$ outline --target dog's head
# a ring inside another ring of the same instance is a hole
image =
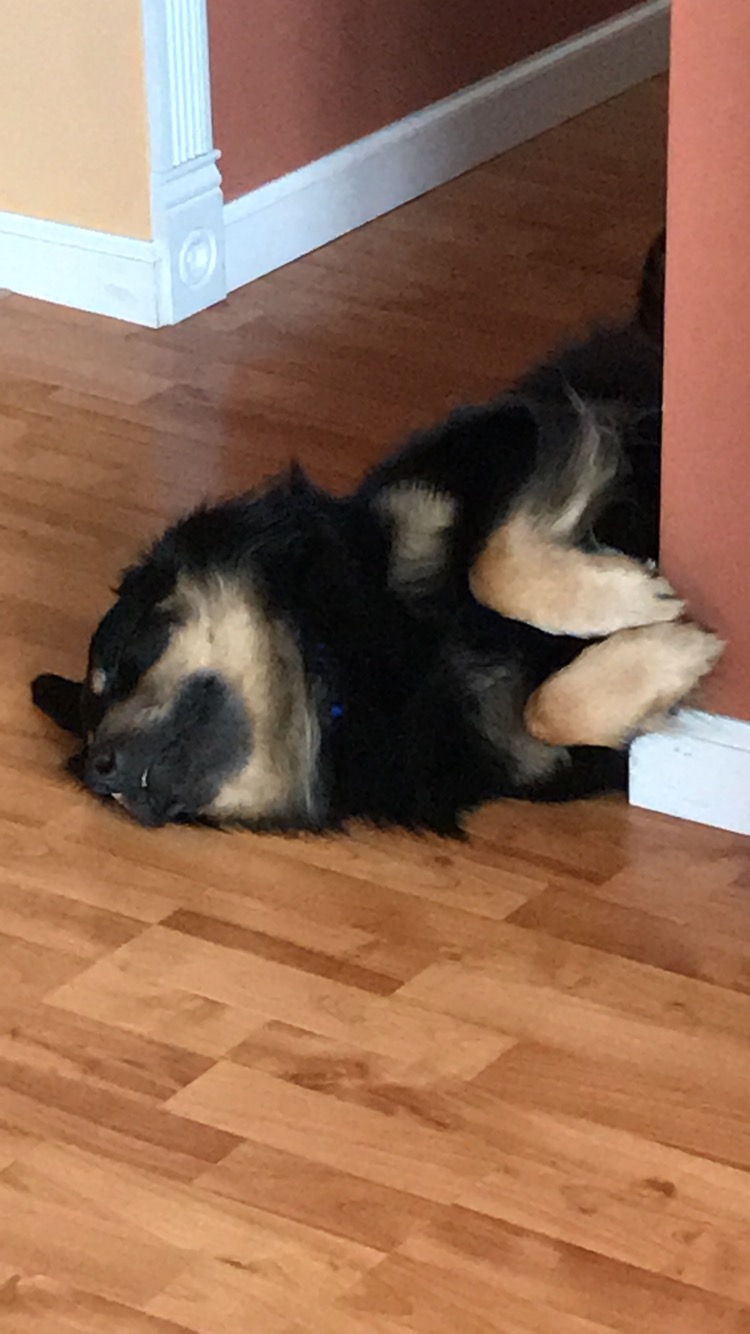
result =
[[[266,501],[260,500],[198,512],[170,531],[144,560],[125,575],[115,601],[92,637],[86,678],[80,687],[53,677],[39,677],[34,684],[35,703],[56,722],[79,734],[84,743],[77,767],[87,787],[99,796],[115,799],[145,827],[190,820],[311,823],[316,819],[319,734],[318,716],[300,645],[289,618],[272,610],[262,578],[264,545],[278,549],[280,532]],[[287,513],[287,529],[295,528]]]

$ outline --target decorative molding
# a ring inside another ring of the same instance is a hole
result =
[[[205,3],[187,0],[163,0],[166,27],[169,86],[170,92],[171,164],[176,167],[213,150],[210,76],[208,59],[209,41]]]
[[[701,711],[683,710],[668,730],[639,738],[631,748],[630,771],[630,803],[635,806],[741,834],[750,835],[750,723]]]
[[[225,205],[227,286],[231,291],[323,245],[579,113],[668,68],[670,0],[648,0],[616,18],[595,27]]]
[[[159,324],[174,324],[223,299],[227,292],[225,275],[223,197],[212,130],[209,49],[206,0],[143,0],[146,76],[151,146],[151,189],[153,234],[157,257]]]

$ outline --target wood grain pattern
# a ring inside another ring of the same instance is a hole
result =
[[[339,840],[256,838],[174,828],[147,833],[79,792],[63,773],[64,740],[30,708],[27,683],[37,670],[81,671],[88,634],[120,566],[182,506],[251,483],[297,454],[320,481],[340,488],[393,441],[463,398],[489,394],[559,337],[597,313],[623,310],[663,206],[664,85],[651,83],[262,281],[184,326],[153,333],[7,298],[0,305],[0,639],[6,667],[0,683],[0,1331],[4,1334],[583,1334],[748,1334],[750,1316],[750,848],[739,837],[671,822],[611,800],[560,809],[502,805],[477,813],[465,845],[362,830]]]

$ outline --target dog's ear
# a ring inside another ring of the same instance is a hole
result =
[[[81,696],[82,684],[54,674],[42,674],[34,679],[32,686],[32,699],[37,708],[62,729],[82,740]]]

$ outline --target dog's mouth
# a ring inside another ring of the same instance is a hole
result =
[[[145,801],[140,801],[122,792],[115,791],[107,794],[94,793],[99,799],[107,804],[113,803],[143,828],[151,829],[160,828],[170,824],[179,824],[192,823],[198,817],[191,817],[183,805],[177,802],[168,805],[164,808],[157,808]]]
[[[119,805],[130,814],[138,818],[132,803],[124,792],[115,790],[109,794],[111,800]],[[139,782],[140,791],[145,794],[148,792],[148,785],[149,771],[147,766],[141,775]]]
[[[125,809],[130,810],[130,804],[125,794],[121,791],[116,790],[109,793],[111,799],[124,807]],[[140,791],[147,794],[149,787],[149,767],[147,766],[143,771],[140,777],[139,784]]]
[[[158,827],[168,822],[184,823],[187,817],[182,807],[174,802],[166,812],[153,810],[148,798],[148,767],[141,776],[138,791],[136,795],[119,787],[111,790],[92,781],[89,763],[90,744],[85,744],[69,759],[66,766],[69,773],[80,785],[106,805],[115,804],[139,824],[145,827]]]

